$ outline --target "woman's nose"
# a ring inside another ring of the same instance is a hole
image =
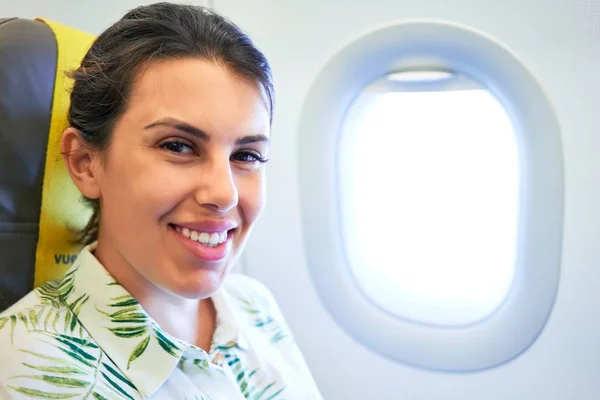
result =
[[[224,212],[230,210],[238,204],[238,190],[231,167],[229,159],[212,162],[203,166],[202,170],[199,174],[200,184],[196,193],[196,199],[199,204],[214,209],[215,211]]]

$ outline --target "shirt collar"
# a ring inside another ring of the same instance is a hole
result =
[[[230,297],[227,292],[227,288],[225,287],[218,291],[211,297],[217,314],[217,327],[214,333],[210,352],[213,359],[216,354],[221,353],[232,347],[236,347],[243,350],[248,350],[248,343],[244,334],[240,329],[242,325],[233,309],[233,305]]]
[[[163,331],[141,306],[123,287],[119,285],[92,254],[96,244],[92,244],[82,250],[72,268],[68,271],[63,280],[64,300],[93,339],[144,397],[151,397],[168,378],[178,363],[185,349],[189,345]]]
[[[120,285],[113,278],[92,253],[95,249],[96,242],[82,249],[74,265],[66,274],[63,280],[63,298],[76,315],[79,321],[100,347],[145,398],[152,396],[170,376],[185,353],[197,354],[196,347],[174,337],[166,332],[153,320],[136,300]],[[247,351],[248,345],[247,340],[240,328],[241,324],[233,310],[233,306],[226,289],[222,288],[212,296],[217,316],[217,326],[214,334],[210,352],[213,363],[222,364],[223,354],[234,347]]]

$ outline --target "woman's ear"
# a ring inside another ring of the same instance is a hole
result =
[[[89,149],[79,131],[75,128],[69,127],[63,133],[61,140],[61,149],[66,167],[73,181],[83,195],[89,199],[98,199],[100,195],[99,175],[100,171],[99,164],[99,158],[97,153]]]

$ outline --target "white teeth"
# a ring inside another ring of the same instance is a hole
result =
[[[210,242],[210,235],[207,233],[201,233],[198,241],[202,243],[207,244]]]
[[[176,229],[179,232],[184,236],[194,241],[197,241],[201,243],[210,247],[215,247],[220,244],[226,242],[228,235],[227,231],[215,233],[198,232],[177,226]]]

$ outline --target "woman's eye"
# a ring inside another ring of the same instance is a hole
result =
[[[257,153],[251,152],[238,152],[233,155],[233,159],[237,161],[248,163],[252,163],[256,162],[265,163],[267,160],[261,157],[261,155]]]
[[[171,152],[181,154],[192,154],[194,153],[194,149],[189,144],[179,141],[169,141],[171,142],[166,142],[160,145],[160,148],[162,148]]]

